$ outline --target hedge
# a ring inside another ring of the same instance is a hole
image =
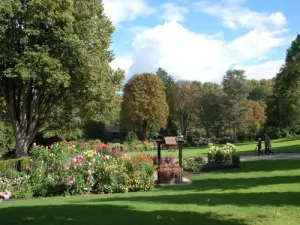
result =
[[[16,159],[0,160],[0,174],[2,171],[2,173],[10,169],[15,170],[22,171],[26,171],[30,169],[31,165],[31,161],[29,157],[26,157],[22,158]]]

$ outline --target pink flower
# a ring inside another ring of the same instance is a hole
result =
[[[3,198],[1,199],[7,200],[12,196],[11,192],[6,190],[2,191],[0,191],[0,199]]]
[[[62,178],[59,182],[60,185],[63,185],[65,182]]]
[[[71,161],[74,163],[78,162],[77,161],[77,160],[74,156],[74,159],[73,157]]]
[[[90,176],[86,179],[91,183],[93,183],[94,180],[92,176]]]
[[[68,166],[64,164],[63,166],[63,170],[65,170],[65,171],[69,169],[69,167]]]
[[[95,161],[95,158],[92,158],[91,162],[94,163],[95,163],[96,159]]]
[[[94,173],[94,171],[90,170],[88,170],[88,174],[90,175]]]

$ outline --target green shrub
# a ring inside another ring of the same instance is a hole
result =
[[[201,157],[197,157],[193,158],[184,158],[182,164],[183,162],[183,170],[186,171],[197,172],[201,171],[201,170],[203,163],[203,158]]]
[[[16,199],[20,199],[29,198],[33,197],[33,192],[27,189],[28,188],[24,188],[21,190],[13,191],[12,194],[12,198]]]
[[[240,166],[240,158],[236,153],[236,147],[233,145],[228,143],[221,148],[217,146],[210,146],[207,156],[207,163],[204,167],[204,170],[218,169],[227,168],[235,168]]]
[[[126,143],[129,145],[135,145],[135,144],[138,140],[138,139],[137,135],[133,132],[132,131],[128,133],[126,137],[125,142]]]
[[[7,170],[15,170],[26,171],[30,170],[31,165],[31,161],[29,157],[23,157],[25,158],[15,159],[0,160],[0,172],[3,173]]]
[[[0,122],[0,156],[10,151],[15,148],[15,140],[12,127],[9,123],[1,121]]]

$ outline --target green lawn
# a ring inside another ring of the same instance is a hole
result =
[[[186,186],[155,189],[150,192],[123,194],[74,197],[4,202],[0,203],[0,220],[2,225],[19,225],[23,224],[42,225],[112,225],[116,224],[133,225],[192,225],[196,224],[213,225],[251,225],[255,224],[264,225],[300,225],[300,160],[273,160],[266,161],[242,162],[242,169],[237,169],[196,175],[192,175],[193,184]]]
[[[272,150],[276,153],[300,153],[300,139],[292,140],[294,139],[280,139],[272,141],[272,146],[273,146]],[[256,146],[257,142],[245,142],[241,143],[236,144],[238,152],[241,155],[252,155],[255,153],[254,150]],[[199,148],[184,148],[183,151],[183,157],[187,157],[202,156],[206,154],[208,148],[206,147],[201,147]],[[176,157],[178,156],[178,152],[170,152],[167,150],[162,150],[162,156],[171,155]],[[150,155],[155,155],[158,153],[155,151],[148,151],[147,153],[152,154]],[[132,154],[141,153],[139,152],[135,152],[133,153],[129,153]],[[264,151],[264,149],[261,150]]]

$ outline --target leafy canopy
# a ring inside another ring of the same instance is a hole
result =
[[[157,76],[153,74],[149,73],[144,73],[142,74],[138,74],[131,78],[124,88],[123,100],[122,113],[124,122],[126,126],[129,130],[133,130],[140,134],[141,138],[145,140],[149,138],[150,132],[158,132],[161,128],[165,128],[167,121],[169,113],[168,105],[167,104],[164,84],[161,79]]]
[[[123,72],[119,70],[114,73],[109,64],[113,59],[112,53],[109,49],[114,28],[109,20],[104,14],[102,1],[86,0],[68,0],[64,1],[58,0],[5,0],[0,2],[0,89],[7,105],[7,111],[17,140],[17,152],[26,153],[28,146],[40,128],[47,122],[49,114],[57,105],[65,105],[69,108],[78,107],[80,117],[93,117],[100,114],[102,120],[109,118],[110,111],[114,109],[121,101],[116,99],[116,91],[120,89],[121,82],[123,78]]]

